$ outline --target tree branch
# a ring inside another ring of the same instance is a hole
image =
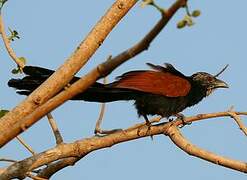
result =
[[[56,140],[56,144],[60,144],[63,143],[63,139],[61,134],[56,123],[56,122],[51,113],[48,113],[47,115],[48,121],[51,127]]]
[[[231,111],[228,112],[229,114],[235,121],[239,127],[241,131],[245,134],[246,137],[247,135],[247,129],[244,125],[241,119],[235,112]]]
[[[181,119],[176,120],[171,122],[162,123],[148,127],[145,125],[136,125],[136,129],[132,127],[122,131],[118,131],[112,134],[101,137],[92,136],[93,137],[80,140],[67,144],[61,144],[51,149],[10,165],[4,172],[0,174],[0,179],[5,180],[5,179],[25,177],[27,172],[30,172],[35,169],[42,166],[56,161],[61,160],[60,163],[56,163],[52,165],[53,169],[46,168],[46,173],[50,169],[49,177],[57,171],[54,170],[59,170],[65,167],[74,163],[88,154],[93,151],[113,146],[113,145],[128,141],[145,137],[157,135],[166,133],[175,142],[179,144],[178,140],[183,142],[181,146],[185,150],[196,156],[198,151],[200,152],[198,156],[199,157],[214,163],[216,162],[220,165],[239,171],[243,172],[247,172],[247,167],[245,162],[242,162],[215,155],[213,153],[209,153],[209,158],[205,157],[205,150],[199,149],[192,149],[190,144],[188,148],[188,142],[182,141],[180,136],[177,135],[177,132],[174,136],[174,128],[171,128],[171,126],[178,126],[183,123]],[[192,122],[210,118],[221,117],[230,117],[229,112],[218,112],[220,113],[202,114],[195,116],[187,117],[183,120],[186,122]],[[235,112],[236,114],[241,115],[247,115],[247,112]],[[64,158],[76,158],[74,159],[68,159],[63,161]],[[48,177],[44,176],[40,176],[46,178]]]
[[[168,136],[172,141],[175,144],[181,149],[190,155],[194,156],[213,163],[219,165],[235,170],[242,172],[247,173],[247,169],[246,162],[242,162],[240,161],[234,160],[221,156],[217,155],[213,153],[200,148],[196,146],[191,143],[186,139],[183,137],[177,126],[176,126],[172,124],[171,125],[169,128],[167,128],[164,134]]]
[[[11,47],[10,44],[10,39],[9,41],[8,37],[5,32],[3,20],[1,13],[0,14],[0,33],[2,37],[3,41],[8,53],[9,53],[10,57],[14,60],[17,65],[18,66],[22,69],[25,65],[24,62],[19,59],[16,55],[14,51]]]
[[[18,130],[13,130],[12,127],[14,125],[29,114],[33,112],[37,107],[44,103],[53,96],[65,86],[71,80],[74,75],[89,59],[99,47],[107,36],[116,25],[133,6],[138,1],[134,0],[117,0],[96,25],[67,61],[48,79],[38,88],[22,102],[12,110],[3,117],[1,118],[0,125],[0,148],[20,133],[20,126]]]
[[[12,119],[12,122],[15,121],[10,128],[4,128],[4,130],[1,130],[2,122],[6,123],[6,120],[0,121],[0,131],[5,133],[4,135],[0,134],[0,147],[9,141],[14,137],[22,132],[28,128],[36,122],[42,117],[74,96],[84,91],[98,79],[105,76],[118,66],[127,60],[136,55],[147,48],[150,43],[159,33],[162,29],[168,22],[178,9],[183,6],[188,1],[184,0],[177,0],[165,13],[161,20],[158,23],[141,41],[131,48],[112,59],[110,59],[103,63],[99,65],[85,76],[73,84],[68,88],[57,95],[48,101],[44,104],[38,107],[36,105],[36,110],[32,109],[33,112],[29,115],[25,113],[25,118],[19,119],[19,116],[17,121]],[[40,87],[31,94],[27,99],[31,98],[35,92],[39,92]],[[39,96],[39,106],[43,102],[40,98],[44,96]],[[5,117],[16,111],[12,111],[2,118],[6,119]],[[47,93],[47,89],[53,89],[50,87],[46,87],[45,93]],[[45,86],[43,83],[41,86]]]
[[[145,50],[147,50],[150,45],[150,44],[167,24],[171,19],[177,11],[179,9],[184,6],[187,2],[187,0],[177,0],[172,4],[170,8],[165,11],[164,10],[161,18],[153,28],[145,35],[143,39],[142,39],[133,46],[114,57],[107,62],[103,64],[102,65],[102,69],[105,69],[105,71],[101,71],[102,77],[104,77],[111,73],[112,71],[123,63],[130,59],[134,57]]]
[[[36,154],[34,150],[33,151],[32,147],[27,144],[24,140],[24,139],[19,136],[16,136],[16,139],[29,151],[32,155]]]

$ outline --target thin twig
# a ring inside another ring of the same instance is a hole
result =
[[[63,139],[61,134],[56,123],[56,122],[51,113],[48,113],[47,115],[48,121],[51,127],[56,140],[56,144],[60,144],[63,143]]]
[[[11,49],[10,42],[10,41],[7,36],[5,32],[3,20],[1,13],[0,15],[0,33],[2,37],[4,44],[10,56],[20,68],[21,69],[25,66],[24,62],[19,59],[12,48]]]
[[[14,163],[18,161],[10,159],[2,158],[1,157],[0,161],[9,162]]]
[[[24,139],[19,136],[16,136],[16,138],[28,151],[33,155],[35,155],[36,154],[34,150],[33,151],[32,147],[27,144],[24,140]]]
[[[122,129],[118,129],[106,130],[101,129],[101,126],[103,119],[105,111],[106,105],[107,104],[103,103],[101,105],[100,113],[98,119],[96,123],[94,132],[96,135],[105,134],[110,134],[120,130]],[[105,84],[107,84],[107,79],[108,78],[104,77],[103,82]],[[110,57],[111,59],[111,56]]]

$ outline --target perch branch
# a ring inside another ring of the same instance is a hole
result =
[[[61,144],[49,150],[45,151],[23,160],[18,162],[14,163],[4,170],[0,175],[0,179],[3,180],[13,178],[23,177],[26,173],[31,171],[46,164],[52,163],[62,159],[73,157],[79,159],[69,160],[67,165],[72,165],[68,163],[74,163],[81,158],[82,158],[91,152],[104,148],[110,147],[116,144],[149,136],[152,136],[167,133],[172,140],[181,139],[181,137],[176,134],[176,136],[173,134],[174,130],[173,126],[178,126],[184,123],[181,119],[177,119],[172,122],[159,123],[150,127],[145,126],[145,125],[141,127],[137,125],[136,128],[131,128],[124,130],[115,132],[115,133],[100,137],[95,136],[88,138],[76,141],[73,143],[65,144]],[[243,172],[247,172],[247,167],[245,162],[234,160],[224,157],[218,156],[212,153],[209,153],[209,158],[204,156],[205,150],[197,149],[200,153],[199,152],[200,157],[211,162],[239,171]],[[201,120],[205,120],[209,118],[222,117],[232,117],[228,112],[217,112],[219,113],[201,114],[196,116],[188,117],[183,120],[186,122],[192,122]],[[185,146],[185,149],[190,148],[188,151],[193,155],[197,153],[196,151],[189,147]],[[234,112],[238,115],[247,115],[247,112]],[[66,163],[61,162],[62,166],[56,170],[64,168]],[[188,142],[183,141],[182,147],[184,147],[183,143],[184,144],[188,144]],[[147,131],[149,132],[147,135]],[[51,172],[55,173],[54,171]]]

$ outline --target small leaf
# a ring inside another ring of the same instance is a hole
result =
[[[177,24],[177,28],[181,29],[185,27],[187,23],[187,21],[183,20],[179,21]]]
[[[201,14],[200,10],[194,10],[192,13],[193,18],[194,17],[197,17],[201,15]]]
[[[1,110],[0,111],[0,119],[2,117],[9,112],[9,110],[5,110],[3,109]]]

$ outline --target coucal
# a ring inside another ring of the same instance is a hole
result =
[[[138,115],[144,117],[147,123],[149,122],[147,116],[148,115],[160,115],[167,118],[173,115],[176,115],[185,109],[198,103],[205,97],[211,94],[214,89],[221,88],[228,88],[228,85],[223,81],[212,75],[205,72],[198,72],[190,76],[186,76],[177,70],[170,64],[166,63],[165,66],[154,65],[150,63],[146,64],[152,68],[152,70],[145,70],[129,71],[118,77],[116,81],[108,84],[102,84],[97,82],[90,87],[85,91],[75,96],[72,100],[81,100],[93,102],[108,102],[124,100],[135,100],[134,104],[137,110]],[[9,86],[17,89],[17,94],[28,95],[49,77],[53,72],[55,71],[39,67],[31,66],[25,66],[22,71],[27,75],[21,79],[13,79],[9,80],[8,85]],[[80,78],[74,76],[70,83],[71,84]]]

